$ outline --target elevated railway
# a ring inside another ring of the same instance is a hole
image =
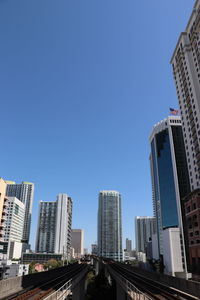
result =
[[[124,265],[120,263],[113,262],[107,264],[107,269],[110,274],[126,291],[129,296],[129,299],[137,299],[138,294],[142,299],[151,300],[191,300],[200,300],[200,294],[199,297],[191,295],[182,291],[166,285],[160,282],[153,280],[135,272],[130,266]],[[122,300],[124,299],[119,299]]]
[[[55,294],[61,287],[68,283],[68,290],[67,294],[71,293],[75,283],[75,281],[77,285],[77,279],[82,273],[83,277],[88,271],[88,266],[85,264],[73,264],[66,267],[62,267],[54,270],[54,272],[43,272],[43,280],[39,284],[35,284],[30,282],[30,286],[26,288],[7,297],[1,298],[0,299],[5,300],[36,300],[45,299],[53,293]],[[58,298],[53,298],[56,299]]]

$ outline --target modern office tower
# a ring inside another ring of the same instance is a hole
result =
[[[181,243],[182,247],[183,269],[187,271],[186,261],[187,253],[187,235],[185,234],[186,228],[184,205],[183,197],[184,197],[190,192],[190,188],[187,164],[182,131],[181,120],[179,116],[170,116],[154,126],[150,139],[151,151],[150,158],[152,183],[154,216],[156,217],[157,229],[158,249],[159,255],[163,255],[163,230],[169,228],[176,227],[180,227]]]
[[[40,201],[39,211],[38,226],[37,230],[36,247],[36,252],[41,253],[54,253],[55,241],[55,236],[56,216],[57,202],[46,202]]]
[[[99,194],[98,220],[98,252],[99,256],[113,259],[119,261],[123,261],[122,242],[122,233],[121,210],[121,195],[116,191],[101,191]]]
[[[127,238],[126,239],[126,251],[130,253],[132,250],[132,241]]]
[[[74,249],[74,254],[76,258],[81,258],[81,257],[84,253],[84,230],[80,229],[72,229],[72,246]]]
[[[72,199],[65,194],[59,194],[57,197],[57,207],[56,216],[55,245],[54,252],[58,254],[63,254],[66,258],[67,260],[70,256],[71,242],[71,235],[72,215],[72,204],[73,206]]]
[[[138,252],[142,252],[146,253],[146,250],[147,244],[152,237],[152,236],[156,231],[156,219],[153,217],[143,216],[145,217],[136,216],[135,219],[135,229],[136,247],[136,251]]]
[[[15,258],[21,258],[22,244],[23,231],[24,223],[25,209],[25,205],[18,199],[15,197],[8,197],[8,203],[6,211],[7,215],[7,217],[5,221],[5,226],[4,241],[9,243],[9,248],[9,255],[8,255],[10,259]]]
[[[29,182],[23,182],[20,184],[16,184],[15,182],[11,181],[6,181],[7,185],[6,195],[11,197],[15,197],[19,199],[25,206],[25,215],[24,222],[23,237],[22,239],[23,243],[27,245],[24,249],[28,246],[30,234],[31,219],[32,211],[32,207],[34,192],[34,184]]]
[[[192,194],[186,198],[188,202],[193,199],[195,193],[197,198],[198,197],[200,185],[200,27],[199,23],[200,15],[200,0],[196,0],[191,16],[184,32],[181,33],[175,49],[171,59],[171,61],[177,93],[181,115],[185,147],[189,172],[190,185]],[[194,239],[190,245],[189,243],[190,264],[194,270],[197,263],[198,265],[200,246]],[[196,226],[195,231],[200,233],[200,223]],[[196,236],[198,241],[200,238],[200,234]],[[188,232],[188,237],[190,240],[190,232]]]

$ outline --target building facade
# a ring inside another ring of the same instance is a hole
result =
[[[55,243],[55,234],[56,218],[57,202],[48,202],[40,201],[39,211],[38,226],[37,230],[36,247],[36,252],[41,253],[54,253]]]
[[[200,187],[200,0],[196,0],[192,13],[184,32],[181,33],[171,59],[171,63],[173,68],[173,72],[180,110],[183,130],[185,149],[187,157],[187,162],[189,171],[189,175],[191,190],[191,195],[187,197],[187,201],[193,201],[194,194],[198,195],[198,190]],[[199,264],[199,255],[196,250],[199,246],[197,242],[199,238],[190,240],[189,246],[190,266],[193,271],[194,269],[194,263]],[[200,224],[198,224],[195,231],[200,233]],[[189,234],[189,240],[191,237]]]
[[[99,194],[98,218],[98,252],[99,256],[105,257],[119,261],[123,261],[122,242],[122,232],[121,209],[121,196],[119,192],[115,191],[101,191]]]
[[[36,252],[41,253],[51,253],[62,254],[64,257],[64,259],[70,259],[71,243],[71,235],[72,213],[72,204],[73,206],[72,199],[66,194],[58,194],[56,202],[46,202],[40,201],[38,224],[36,243]]]
[[[127,238],[126,239],[126,251],[130,253],[132,250],[132,241]]]
[[[74,254],[75,258],[81,258],[82,255],[84,255],[84,230],[80,229],[72,229],[72,246],[74,249]]]
[[[71,198],[66,194],[58,194],[57,199],[56,223],[55,238],[55,248],[54,252],[58,254],[64,254],[67,260],[70,256],[71,242],[71,236],[72,216],[72,211],[73,203]]]
[[[25,245],[24,249],[28,248],[30,233],[31,222],[32,208],[34,193],[34,184],[29,182],[23,182],[20,184],[16,184],[15,182],[11,181],[6,181],[7,185],[6,195],[10,197],[15,197],[21,201],[25,206],[25,216],[24,221],[23,236],[22,240]]]
[[[8,245],[7,248],[7,258],[11,259],[16,258],[14,259],[18,259],[21,257],[22,247],[23,228],[24,224],[25,208],[24,204],[19,200],[15,197],[7,197],[8,201],[6,208],[6,218],[4,224],[4,230],[3,241]]]
[[[7,217],[7,210],[8,200],[6,196],[6,182],[1,177],[0,179],[0,259],[1,259],[7,256],[8,250],[8,242],[5,242],[4,238],[5,232],[5,224]]]
[[[97,244],[92,244],[91,247],[91,254],[97,256],[98,254],[98,248]]]
[[[44,253],[24,253],[22,254],[22,258],[21,260],[23,264],[28,264],[32,262],[41,263],[45,263],[52,259],[54,260],[61,261],[63,259],[63,255],[62,254]]]
[[[154,215],[156,219],[158,244],[158,251],[160,256],[163,256],[163,230],[170,228],[180,227],[180,234],[182,250],[183,266],[183,270],[187,270],[188,249],[186,221],[185,218],[185,211],[183,198],[190,192],[190,187],[187,164],[186,156],[185,152],[181,120],[179,116],[170,116],[154,126],[150,139],[151,151],[150,159],[151,167],[153,203]]]
[[[136,247],[136,251],[146,253],[147,244],[152,237],[152,236],[156,231],[156,219],[153,217],[143,216],[145,217],[137,216],[135,218],[135,229]]]
[[[195,189],[200,187],[200,46],[199,42],[200,36],[200,0],[197,0],[194,7],[193,11],[186,28],[184,32],[181,33],[172,57],[171,62],[173,69],[174,78],[176,86],[180,109],[183,129],[185,146],[186,150],[190,181],[192,191]]]
[[[196,273],[200,275],[200,231],[199,227],[200,221],[200,189],[197,189],[194,191],[185,198],[185,202],[186,222],[188,230],[189,253],[189,260],[191,268],[191,273]]]

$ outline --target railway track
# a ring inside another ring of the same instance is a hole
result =
[[[49,272],[44,272],[44,277],[45,275],[47,276],[47,280],[43,281],[39,286],[31,286],[31,287],[3,299],[4,300],[39,300],[44,298],[51,294],[53,292],[57,290],[65,283],[69,280],[73,278],[86,268],[87,268],[87,266],[83,264],[72,264],[74,265],[70,265],[66,270],[66,268],[60,269],[60,273],[56,268],[55,271],[55,277],[50,279],[48,278],[47,273]]]
[[[121,265],[117,263],[114,263],[109,265],[109,267],[119,274],[124,278],[130,282],[135,286],[142,292],[154,300],[175,300],[179,299],[184,300],[196,300],[200,299],[196,297],[185,293],[181,291],[167,286],[161,283],[157,282],[145,277],[145,278],[141,275],[140,275],[129,268],[125,266]]]

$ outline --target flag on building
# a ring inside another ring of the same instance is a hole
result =
[[[170,108],[170,113],[173,115],[178,115],[179,112],[180,111],[173,108]]]

